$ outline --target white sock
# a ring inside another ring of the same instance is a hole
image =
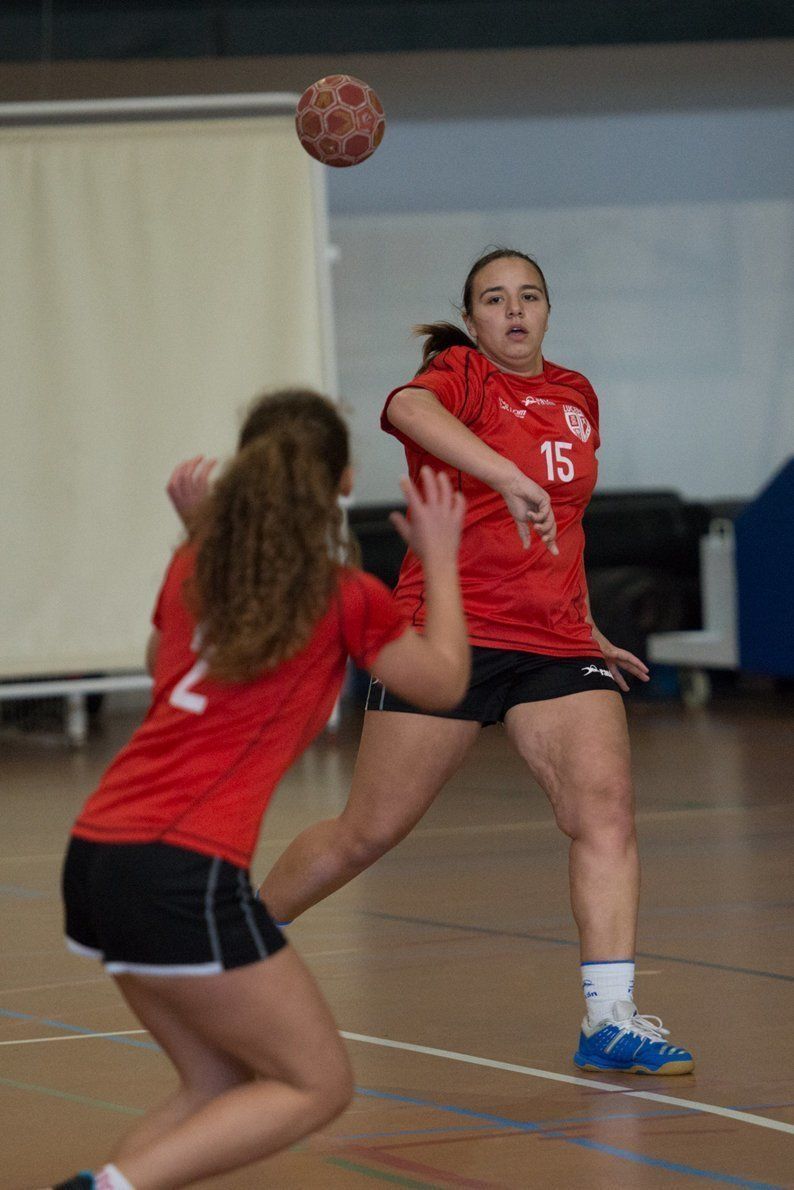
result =
[[[111,1164],[106,1164],[99,1172],[94,1175],[96,1190],[134,1190],[134,1187],[115,1165]]]
[[[627,960],[592,963],[581,964],[582,985],[587,1011],[588,1023],[592,1025],[604,1020],[612,1019],[612,1006],[617,1002],[633,1002],[635,962]]]

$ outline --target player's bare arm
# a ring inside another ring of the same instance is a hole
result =
[[[373,675],[398,696],[433,710],[448,710],[462,699],[470,678],[470,655],[457,571],[457,555],[465,511],[465,500],[460,492],[454,491],[447,475],[424,467],[421,473],[419,490],[406,476],[400,483],[408,505],[409,519],[398,513],[392,514],[392,522],[408,545],[422,560],[426,586],[427,616],[425,631],[422,636],[410,629],[382,649],[372,667]]]
[[[430,390],[410,387],[396,393],[388,407],[387,418],[394,427],[438,458],[476,478],[501,494],[515,522],[522,542],[528,549],[532,526],[551,553],[557,554],[555,520],[550,498],[547,492],[522,472],[515,464],[492,449],[443,407]]]
[[[587,612],[587,621],[591,625],[593,637],[601,650],[610,672],[621,690],[628,693],[629,687],[621,671],[624,670],[632,676],[644,682],[649,681],[649,671],[647,665],[639,658],[633,654],[612,644],[597,627],[593,619],[590,605],[589,592],[586,596]]]

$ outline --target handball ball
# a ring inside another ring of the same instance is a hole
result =
[[[314,158],[326,165],[339,168],[356,165],[367,159],[381,143],[385,127],[384,112],[378,96],[368,84],[351,76],[338,74],[322,78],[308,87],[299,100],[296,111],[296,130],[303,148]]]

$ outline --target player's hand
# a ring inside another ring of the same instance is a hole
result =
[[[607,666],[621,691],[628,692],[629,686],[620,670],[624,670],[633,677],[645,682],[649,681],[649,674],[648,667],[637,657],[631,653],[615,646],[593,625],[592,630],[593,637],[603,653]]]
[[[195,511],[205,498],[210,486],[210,474],[218,461],[200,455],[180,463],[173,471],[166,487],[167,494],[185,527],[189,528]]]
[[[454,490],[447,474],[443,472],[436,473],[428,465],[421,468],[418,487],[406,476],[399,482],[408,504],[410,521],[398,511],[390,514],[391,522],[408,545],[424,562],[454,563],[457,557],[465,511],[465,499],[461,492]]]
[[[531,542],[531,529],[533,528],[551,554],[558,555],[559,551],[556,542],[556,523],[550,497],[545,490],[517,468],[498,489],[515,521],[520,538],[525,549],[529,549]]]

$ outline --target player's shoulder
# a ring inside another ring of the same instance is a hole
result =
[[[357,567],[346,566],[340,568],[339,579],[339,595],[346,606],[364,605],[373,599],[381,599],[384,594],[390,598],[389,588],[375,576]]]
[[[392,594],[388,587],[377,577],[356,567],[345,567],[340,570],[338,590],[338,607],[343,635],[349,641],[359,639],[360,633],[379,629],[389,625],[395,613]]]
[[[544,358],[544,372],[548,382],[576,389],[582,392],[594,393],[592,384],[582,373],[555,363]]]
[[[441,352],[431,361],[430,370],[425,370],[429,388],[437,394],[449,393],[455,405],[453,413],[467,424],[471,424],[482,408],[482,403],[488,390],[489,377],[499,375],[497,368],[474,347],[460,345],[450,347]],[[416,385],[422,385],[422,373],[415,380]]]
[[[598,405],[598,398],[590,381],[581,373],[548,360],[544,359],[544,371],[547,382],[568,390],[579,395],[597,421]]]
[[[168,564],[163,581],[163,587],[170,589],[190,578],[195,570],[196,556],[196,548],[189,540],[176,547]]]
[[[475,376],[481,379],[485,379],[489,372],[496,372],[495,368],[476,348],[462,345],[457,345],[446,348],[435,356],[424,371],[428,372],[432,371],[453,373],[462,377]]]

